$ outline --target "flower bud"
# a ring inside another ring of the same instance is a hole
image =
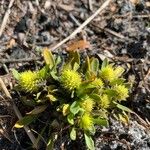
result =
[[[60,78],[60,82],[61,82],[63,87],[68,90],[71,91],[78,88],[80,86],[81,82],[81,76],[78,74],[79,73],[73,70],[65,69],[67,70],[63,70],[61,75]]]
[[[38,90],[38,84],[40,80],[38,78],[36,72],[29,71],[25,71],[25,72],[20,73],[19,80],[19,84],[21,88],[27,92],[33,92]]]

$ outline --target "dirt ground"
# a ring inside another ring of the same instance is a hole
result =
[[[82,55],[88,55],[97,57],[102,62],[106,57],[111,62],[121,65],[126,68],[125,77],[129,82],[133,81],[133,88],[127,102],[123,104],[134,111],[150,126],[150,0],[113,0],[105,10],[94,18],[81,32],[64,44],[56,49],[53,49],[55,45],[67,37],[96,11],[104,2],[104,0],[37,0],[15,0],[10,10],[9,18],[0,39],[0,75],[12,95],[14,100],[22,113],[24,113],[24,106],[18,99],[17,94],[12,91],[15,84],[11,71],[14,68],[19,71],[23,71],[28,69],[35,70],[41,67],[44,63],[41,54],[42,48],[47,47],[52,49],[53,53],[66,56],[68,45],[72,44],[79,40],[86,40],[91,44],[86,48],[80,48]],[[150,150],[150,134],[145,126],[137,117],[131,115],[130,125],[127,126],[117,121],[113,118],[110,118],[111,127],[107,128],[99,129],[95,136],[96,150]],[[7,150],[23,150],[30,149],[31,143],[23,129],[12,129],[13,126],[17,119],[13,112],[12,108],[4,94],[0,90],[0,149]],[[64,134],[58,142],[55,149],[85,149],[83,142],[80,138],[77,142],[71,142]],[[4,0],[0,0],[0,26],[8,8],[9,1]],[[46,121],[47,117],[39,119],[39,126],[34,125],[37,132],[39,132],[43,122]],[[45,149],[45,143],[43,142],[40,149]]]

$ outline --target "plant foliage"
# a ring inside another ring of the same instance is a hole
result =
[[[129,89],[128,85],[123,77],[124,69],[120,66],[114,66],[113,64],[109,64],[107,59],[104,60],[102,64],[100,64],[98,59],[93,57],[89,59],[88,55],[86,59],[81,65],[80,56],[78,52],[69,52],[68,60],[62,63],[60,56],[54,56],[48,49],[44,49],[43,55],[45,62],[45,66],[41,70],[35,71],[26,71],[21,73],[17,73],[14,71],[17,76],[19,89],[24,92],[28,95],[32,96],[34,104],[34,109],[25,116],[22,120],[17,122],[15,126],[20,128],[27,124],[28,124],[35,120],[35,116],[42,113],[48,108],[46,107],[51,107],[55,113],[51,113],[51,117],[55,118],[59,123],[61,129],[67,124],[69,125],[70,137],[73,141],[77,139],[77,134],[82,132],[85,138],[85,142],[89,150],[94,150],[94,142],[91,137],[95,134],[95,125],[106,126],[108,125],[108,115],[112,110],[117,109],[130,112],[131,111],[120,104],[118,104],[122,101],[126,100],[129,95]],[[56,122],[51,124],[56,126]]]

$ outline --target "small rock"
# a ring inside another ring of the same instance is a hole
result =
[[[49,0],[47,0],[44,5],[45,10],[46,9],[49,9],[51,6],[51,1]]]

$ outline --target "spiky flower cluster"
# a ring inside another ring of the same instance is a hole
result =
[[[110,104],[110,99],[108,95],[104,94],[101,96],[99,103],[100,107],[100,108],[105,109],[109,108]]]
[[[19,78],[19,84],[22,89],[23,90],[27,92],[34,92],[38,90],[38,84],[40,81],[40,79],[38,77],[36,72],[29,71],[25,71],[25,72],[20,73]]]
[[[87,96],[81,100],[80,103],[81,108],[82,108],[87,112],[91,112],[94,106],[94,100]]]
[[[63,87],[68,90],[71,91],[78,88],[80,86],[82,78],[81,80],[81,77],[78,72],[74,71],[75,70],[65,69],[67,70],[63,70],[60,77],[60,81]]]
[[[100,76],[103,80],[111,82],[116,79],[120,77],[124,71],[125,70],[121,67],[120,66],[116,68],[114,68],[110,65],[107,66],[101,69],[100,74]]]
[[[104,68],[100,71],[100,76],[103,80],[107,81],[111,81],[114,80],[115,76],[114,71],[112,67],[113,66],[108,66]]]
[[[81,116],[79,124],[80,122],[80,128],[85,129],[83,130],[87,130],[86,131],[91,129],[93,125],[93,120],[91,116],[89,115],[91,114],[86,113],[84,115],[83,113],[83,116]]]
[[[103,86],[103,82],[100,78],[96,78],[95,80],[91,82],[91,86],[92,85],[95,87],[102,87]]]
[[[128,89],[123,85],[116,85],[114,88],[115,92],[116,90],[117,96],[116,94],[116,99],[120,101],[123,100],[127,100],[125,99],[129,96],[128,93]]]

